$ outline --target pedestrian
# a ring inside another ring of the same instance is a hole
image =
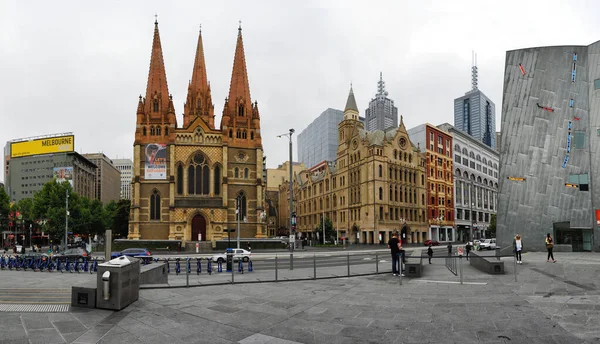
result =
[[[397,275],[402,273],[400,272],[398,268],[399,265],[402,266],[399,263],[399,255],[401,247],[401,245],[398,239],[398,233],[396,232],[395,231],[392,237],[389,241],[388,243],[388,247],[392,256],[392,270],[393,276],[399,276]]]
[[[453,243],[449,242],[447,247],[448,249],[448,256],[451,256],[452,254],[452,244]]]
[[[431,260],[433,256],[433,251],[431,243],[428,248],[427,252],[429,259],[429,264],[433,264],[431,262]]]
[[[513,240],[513,245],[514,251],[516,256],[517,264],[522,264],[522,252],[523,246],[522,242],[521,237],[518,233]]]
[[[251,251],[251,246],[249,242],[247,244],[247,250],[250,251]]]
[[[554,263],[556,263],[556,260],[554,259],[553,252],[553,240],[551,235],[549,234],[551,233],[547,233],[547,238],[546,236],[545,242],[548,253],[547,258],[547,262],[549,262],[551,257]]]
[[[466,259],[469,260],[469,254],[472,248],[470,240],[469,242],[468,240],[465,247],[466,255]]]

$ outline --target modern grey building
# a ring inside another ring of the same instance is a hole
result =
[[[337,155],[338,141],[338,125],[343,119],[343,111],[335,109],[329,108],[322,113],[299,134],[297,139],[298,153],[298,161],[302,163],[309,168],[323,161],[335,161]],[[364,123],[364,117],[359,119]]]
[[[120,199],[131,199],[131,186],[133,174],[132,168],[133,166],[133,161],[130,159],[112,159],[115,166],[120,172]]]
[[[88,153],[82,155],[97,166],[96,173],[96,198],[105,204],[111,201],[117,201],[120,199],[121,181],[121,175],[119,170],[115,166],[112,160],[102,153]]]
[[[482,92],[478,89],[477,82],[477,65],[472,66],[472,89],[463,96],[454,100],[454,127],[461,131],[470,135],[495,150],[496,147],[495,104]]]
[[[553,234],[556,248],[577,251],[600,251],[598,224],[600,220],[600,129],[600,40],[588,46],[568,46],[540,47],[508,51],[506,55],[502,111],[502,144],[500,148],[500,167],[498,209],[498,241],[501,246],[511,246],[514,234],[522,234],[525,247],[532,250],[545,250],[545,234]]]
[[[21,199],[26,198],[32,198],[36,192],[41,190],[46,183],[55,179],[59,181],[66,181],[70,182],[75,192],[81,196],[91,199],[95,198],[96,165],[81,155],[75,152],[59,153],[12,158],[10,158],[8,191],[11,201],[17,202]]]
[[[378,82],[378,90],[376,96],[369,103],[369,108],[364,112],[366,113],[365,120],[365,126],[367,131],[371,131],[380,130],[385,131],[389,129],[398,127],[398,109],[394,105],[394,101],[388,98],[388,93],[385,89],[385,83],[382,77],[382,73],[380,73],[380,79]]]
[[[497,152],[473,137],[457,129],[448,123],[444,123],[437,127],[451,134],[454,147],[453,152],[454,207],[455,213],[456,241],[463,242],[474,239],[480,239],[489,237],[488,230],[492,216],[497,210],[499,156]]]

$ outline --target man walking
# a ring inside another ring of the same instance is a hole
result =
[[[392,271],[394,276],[398,276],[398,274],[402,272],[398,269],[399,265],[401,270],[401,265],[399,261],[399,256],[401,245],[398,239],[398,234],[399,233],[395,232],[394,233],[391,239],[390,239],[388,243],[388,247],[390,250],[392,257]]]

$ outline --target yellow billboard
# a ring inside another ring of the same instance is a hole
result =
[[[70,152],[74,152],[74,135],[69,135],[65,136],[61,136],[38,139],[11,143],[11,158],[23,157],[35,155],[49,154],[53,153]]]

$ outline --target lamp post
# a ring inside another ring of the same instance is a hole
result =
[[[296,129],[291,128],[288,133],[283,134],[276,136],[279,138],[285,136],[289,138],[289,213],[290,221],[289,219],[290,231],[290,236],[295,235],[295,228],[293,228],[293,222],[292,218],[293,210],[293,169],[292,171],[293,166],[292,143],[292,136]],[[293,245],[290,241],[290,251],[292,254],[294,249],[295,243],[295,239]]]
[[[66,212],[65,221],[66,219],[65,226],[65,233],[64,248],[63,252],[67,250],[68,231],[68,218],[69,214],[68,205],[69,195],[69,191],[67,188],[66,193]]]
[[[236,198],[236,205],[237,225],[237,249],[240,249],[240,227],[241,207],[241,195],[238,195]]]
[[[323,243],[325,246],[325,214],[323,209],[322,218],[323,235]]]
[[[474,232],[473,233],[474,227],[474,221],[473,208],[474,204],[473,199],[473,191],[474,185],[473,180],[471,180],[470,199],[469,198],[470,210],[471,228],[470,235],[474,241],[475,237]]]

